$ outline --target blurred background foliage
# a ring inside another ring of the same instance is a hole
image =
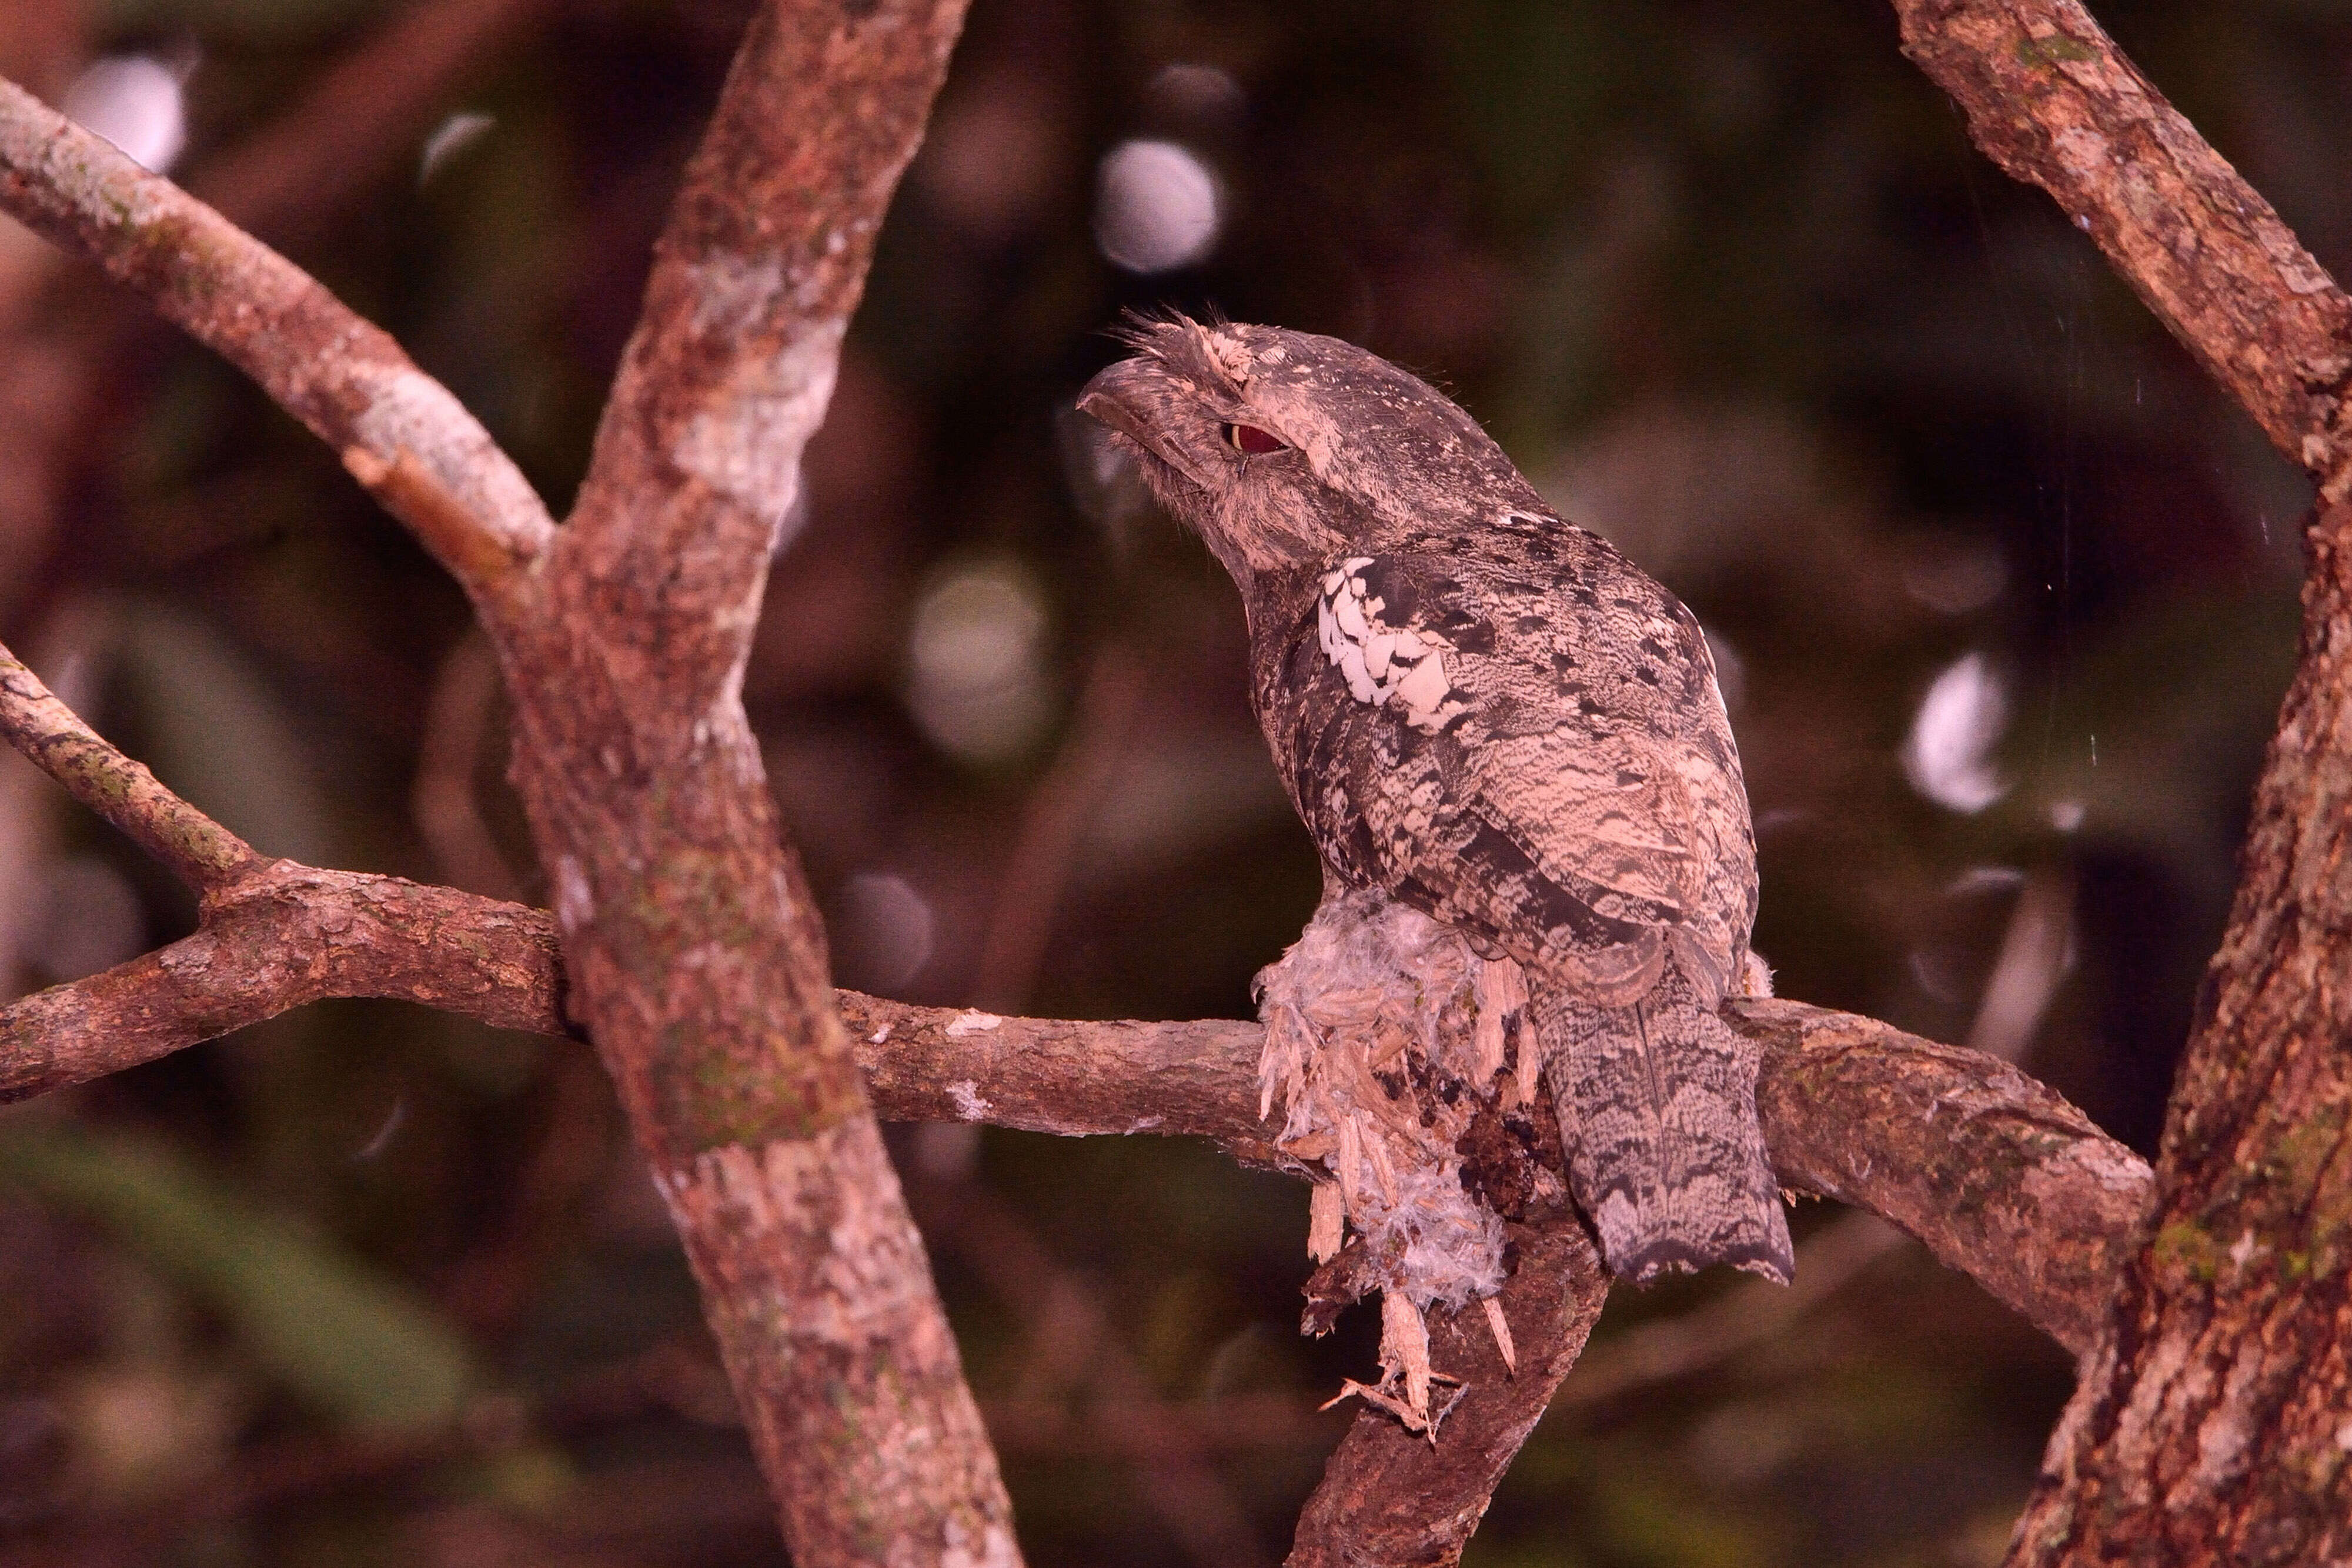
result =
[[[898,201],[762,623],[745,696],[827,915],[842,982],[915,999],[1072,1016],[1230,1016],[1313,905],[1318,876],[1247,714],[1237,601],[1204,552],[1152,512],[1069,404],[1121,309],[1171,303],[1347,336],[1423,371],[1485,420],[1563,512],[1607,533],[1686,598],[1715,635],[1760,830],[1763,950],[1787,994],[2016,1056],[2147,1151],[2202,963],[2221,926],[2245,797],[2291,659],[2304,488],[2047,204],[1984,164],[1868,0],[978,1],[929,141]],[[0,1118],[0,1562],[750,1563],[781,1552],[661,1208],[589,1055],[394,1006],[325,1005]],[[0,225],[0,632],[105,731],[268,852],[541,898],[503,768],[497,682],[457,594],[317,445],[236,377],[18,231]],[[742,25],[744,0],[14,0],[0,10],[0,68],[257,225],[450,384],[562,509],[577,482],[670,192]],[[1346,1417],[1314,1406],[1371,1358],[1370,1325],[1299,1341],[1304,1193],[1192,1147],[931,1128],[893,1134],[1037,1563],[1269,1563]],[[1473,1564],[1966,1564],[1995,1562],[2069,1379],[2063,1355],[1906,1242],[1809,1205],[1796,1298],[1705,1280],[1619,1299],[1473,1544]],[[2333,0],[2102,5],[2123,44],[2339,274],[2352,238],[2352,7]],[[0,984],[9,994],[89,973],[189,929],[186,898],[11,757],[0,768]]]

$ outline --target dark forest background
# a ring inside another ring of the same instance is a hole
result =
[[[1419,371],[1484,420],[1561,512],[1607,534],[1685,598],[1714,635],[1759,825],[1764,900],[1756,939],[1785,994],[2014,1056],[2146,1153],[2230,888],[2245,796],[2290,665],[2305,485],[2110,276],[2084,235],[1971,152],[1955,110],[1897,54],[1892,13],[1864,0],[1238,4],[978,0],[932,131],[893,211],[745,685],[775,789],[825,909],[841,983],[919,1001],[1073,1017],[1247,1015],[1251,976],[1298,932],[1319,884],[1246,708],[1238,601],[1206,553],[1152,510],[1069,407],[1123,309],[1170,304],[1346,336]],[[590,1053],[397,1006],[329,1004],[0,1117],[0,1563],[751,1564],[782,1553],[668,1225]],[[0,632],[107,734],[265,851],[545,902],[509,797],[496,680],[458,592],[317,444],[228,370],[0,221]],[[942,1126],[892,1134],[1037,1564],[1273,1560],[1347,1415],[1314,1407],[1372,1363],[1373,1322],[1299,1340],[1305,1189],[1155,1138],[1077,1142]],[[2063,1354],[1915,1247],[1811,1203],[1797,1217],[1815,1281],[1797,1312],[1716,1278],[1619,1297],[1472,1546],[1471,1563],[1961,1565],[1996,1562],[2071,1375]],[[561,511],[578,480],[671,190],[742,26],[741,0],[553,0],[440,88],[424,121],[277,199],[260,231],[399,340],[479,416]],[[305,90],[404,11],[364,0],[9,0],[0,68],[195,182],[259,141],[300,142]],[[2331,0],[2101,5],[2120,43],[2341,277],[2352,240],[2352,7]],[[193,912],[169,882],[10,757],[0,768],[0,997],[81,976],[186,932]]]

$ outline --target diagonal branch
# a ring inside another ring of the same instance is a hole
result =
[[[1758,1105],[1776,1168],[1786,1184],[1873,1210],[1923,1242],[1943,1262],[1970,1274],[1990,1292],[2080,1357],[2091,1349],[2104,1326],[2125,1269],[2144,1240],[2155,1187],[2149,1166],[2053,1091],[1999,1058],[1910,1036],[1875,1020],[1782,1000],[1731,1003],[1731,1022],[1763,1049]]]
[[[831,999],[821,928],[777,825],[739,687],[772,545],[797,493],[801,451],[820,421],[888,197],[918,143],[963,15],[961,0],[770,1],[755,17],[667,230],[572,529],[559,536],[520,475],[447,392],[282,257],[12,86],[0,83],[0,205],[100,266],[235,362],[320,435],[467,588],[493,636],[516,703],[516,779],[553,883],[579,1002],[684,1237],[796,1559],[806,1564],[961,1556],[996,1568],[1017,1561],[1004,1490]]]
[[[117,751],[78,716],[4,645],[0,645],[0,737],[204,897],[220,893],[263,862],[251,846],[170,790],[143,766]]]
[[[843,341],[892,192],[919,141],[962,18],[963,0],[766,0],[752,18],[702,144],[686,170],[574,512],[544,561],[535,617],[499,640],[516,716],[514,778],[552,884],[577,1013],[594,1040],[676,1220],[793,1559],[804,1568],[877,1562],[1015,1563],[1009,1499],[834,1002],[822,925],[780,824],[740,695],[771,558],[800,489],[802,451],[825,414]]]
[[[1608,1293],[1609,1281],[1598,1252],[1582,1227],[1564,1215],[1546,1224],[1508,1227],[1517,1263],[1499,1297],[1516,1343],[1517,1367],[1507,1373],[1483,1312],[1468,1308],[1431,1313],[1432,1363],[1467,1384],[1433,1442],[1378,1411],[1360,1411],[1327,1465],[1325,1479],[1301,1515],[1288,1568],[1367,1568],[1372,1564],[1454,1563],[1485,1514],[1495,1489],[1580,1354]]]
[[[2343,1324],[2352,1311],[2352,906],[2342,871],[2352,844],[2346,781],[2352,769],[2352,445],[2347,445],[2352,306],[2263,203],[2163,100],[2073,0],[1897,0],[1907,51],[1963,104],[1984,149],[2012,173],[2045,186],[2098,240],[2116,267],[2273,439],[2321,478],[2321,508],[2305,532],[2310,552],[2299,660],[2254,794],[2237,897],[2207,978],[2169,1105],[2158,1173],[2159,1199],[2066,1413],[2051,1437],[2038,1485],[2011,1544],[2011,1563],[2341,1561],[2352,1555],[2352,1478],[2342,1416],[2347,1380]]]
[[[1906,53],[1963,108],[1978,146],[2010,175],[2046,190],[2216,382],[2242,403],[2275,445],[2331,487],[2352,470],[2344,395],[2352,379],[2352,303],[2267,204],[2119,51],[2078,0],[1895,0]]]
[[[390,470],[407,458],[425,477],[385,504],[417,531],[480,603],[499,602],[512,584],[482,575],[485,559],[527,562],[546,548],[553,525],[521,474],[449,392],[419,371],[387,334],[357,317],[312,278],[205,205],[6,81],[0,79],[0,207],[62,246],[95,260],[110,277],[146,298],[165,317],[233,362],[330,446]],[[452,499],[421,520],[410,512],[410,497],[425,489]],[[446,524],[462,517],[471,549],[452,557]]]
[[[298,101],[185,173],[186,188],[226,217],[285,251],[299,252],[403,159],[461,80],[499,65],[517,40],[550,10],[550,0],[414,0],[334,62]],[[37,247],[0,268],[0,358],[26,371],[40,366],[47,388],[39,416],[0,428],[0,465],[12,477],[0,490],[0,625],[13,623],[62,522],[63,491],[77,452],[92,434],[91,417],[118,379],[131,373],[156,325],[137,312],[96,313],[87,279],[65,280],[69,257]],[[40,9],[18,5],[11,15]]]
[[[98,736],[5,647],[0,645],[0,736],[200,894],[198,933],[88,979],[51,988],[0,1010],[0,1101],[21,1099],[138,1064],[314,999],[354,996],[394,997],[464,1013],[497,1027],[561,1030],[561,976],[552,925],[540,912],[392,877],[320,870],[261,855]]]

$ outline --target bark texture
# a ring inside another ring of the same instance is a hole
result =
[[[2168,1112],[2158,1168],[2158,1204],[2148,1242],[2127,1265],[2116,1312],[2048,1448],[2040,1481],[2011,1548],[2012,1564],[2337,1563],[2352,1557],[2352,902],[2344,870],[2352,843],[2352,543],[2346,393],[2352,304],[2259,198],[2069,0],[1897,0],[1906,51],[1961,103],[1980,146],[2010,172],[2048,189],[2221,385],[2321,481],[2322,510],[2311,526],[2300,656],[2257,789],[2231,920],[2208,975]]]
[[[96,734],[5,646],[0,646],[0,736],[74,796],[201,895],[226,886],[254,867],[260,858],[247,843],[165,788],[144,766],[122,755]]]
[[[1774,1163],[1783,1183],[1875,1211],[1923,1242],[1943,1262],[1966,1273],[2079,1357],[2091,1350],[2105,1322],[2126,1264],[2144,1244],[2155,1183],[2148,1166],[2045,1085],[1997,1058],[1900,1033],[1874,1020],[1782,1000],[1730,1002],[1726,1010],[1736,1026],[1764,1047],[1757,1099]]]
[[[2334,1563],[2352,1558],[2352,884],[2345,874],[2352,834],[2352,508],[2337,506],[2313,528],[2301,660],[2258,788],[2232,920],[2210,969],[2165,1128],[2154,1239],[2127,1271],[2114,1336],[2104,1343],[2048,1448],[2042,1474],[2012,1546],[2013,1563]]]
[[[1361,1410],[1327,1466],[1326,1479],[1301,1514],[1289,1568],[1353,1568],[1380,1563],[1448,1565],[1458,1562],[1508,1466],[1580,1354],[1608,1293],[1609,1279],[1591,1238],[1572,1216],[1559,1213],[1541,1223],[1508,1227],[1517,1263],[1499,1297],[1515,1342],[1517,1372],[1507,1369],[1483,1311],[1475,1306],[1429,1314],[1431,1360],[1435,1369],[1465,1384],[1433,1441],[1379,1411]]]
[[[802,450],[824,416],[839,350],[891,193],[916,148],[962,16],[960,0],[772,0],[752,18],[703,144],[687,168],[574,514],[531,574],[523,613],[497,642],[515,709],[514,778],[553,886],[576,1013],[596,1044],[671,1207],[796,1563],[1015,1563],[1010,1503],[832,998],[824,935],[775,812],[739,692],[771,557],[797,497]]]
[[[86,979],[47,988],[0,1009],[0,1103],[23,1099],[131,1067],[315,1000],[337,997],[376,997],[411,1001],[457,1013],[495,1028],[551,1031],[561,1026],[561,971],[553,925],[543,915],[447,888],[423,886],[399,878],[310,868],[287,860],[257,860],[252,873],[205,898],[199,932]]]
[[[1895,0],[1906,53],[1963,108],[1977,145],[2010,175],[2046,190],[2217,382],[2238,400],[2278,447],[2326,483],[2352,459],[2344,397],[2352,374],[2352,304],[2272,208],[2124,57],[2078,0]]]
[[[2137,1250],[2155,1197],[2150,1167],[2044,1084],[1985,1053],[1925,1040],[1873,1019],[1780,999],[1729,1003],[1725,1019],[1760,1048],[1758,1108],[1775,1170],[1785,1186],[1842,1199],[1887,1218],[2079,1356],[2090,1347],[2117,1291],[2123,1263]],[[877,1104],[893,1119],[971,1121],[1065,1134],[1163,1133],[1209,1137],[1246,1164],[1278,1165],[1258,1111],[1259,1025],[1236,1021],[1078,1023],[924,1008],[843,992],[840,1005],[857,1033]]]

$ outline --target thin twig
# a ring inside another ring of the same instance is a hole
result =
[[[520,473],[448,392],[418,371],[389,336],[357,317],[308,275],[202,204],[8,82],[0,81],[0,207],[149,299],[163,315],[236,364],[337,452],[361,450],[389,467],[407,451],[453,500],[480,543],[467,557],[526,561],[539,555],[552,532],[552,520]],[[497,602],[510,585],[462,573],[458,560],[443,559],[479,601]]]
[[[0,646],[0,737],[203,896],[216,893],[251,872],[263,860],[251,846],[164,787],[148,768],[112,747],[50,692],[44,682],[4,646]]]

